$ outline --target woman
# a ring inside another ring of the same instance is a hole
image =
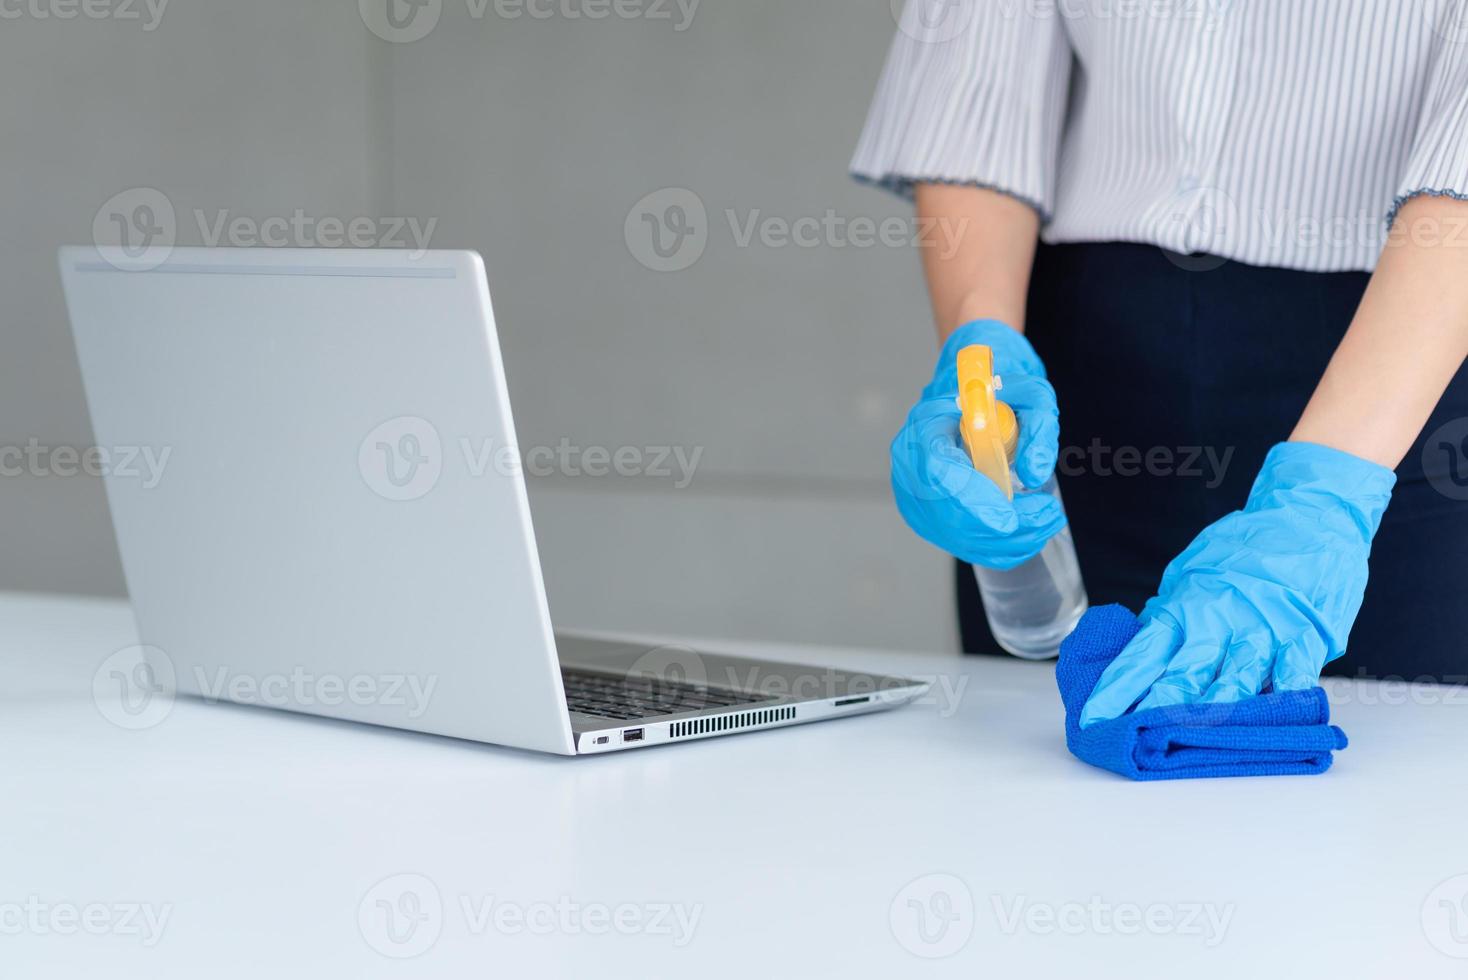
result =
[[[1468,674],[1468,486],[1457,460],[1468,443],[1468,125],[1468,24],[1464,0],[1294,0],[1290,3],[1078,0],[915,0],[906,12],[852,167],[857,176],[913,196],[920,216],[961,234],[958,251],[923,258],[943,349],[933,378],[893,445],[893,482],[900,509],[918,534],[960,558],[959,597],[965,650],[991,649],[967,562],[1005,568],[1034,554],[1066,521],[1050,497],[1037,494],[1007,503],[988,482],[965,481],[953,399],[955,351],[970,343],[990,344],[1022,427],[1016,474],[1031,487],[1057,469],[1091,600],[1144,607],[1142,631],[1105,674],[1085,710],[1083,725],[1141,708],[1313,686],[1327,663],[1335,673],[1463,682]]]

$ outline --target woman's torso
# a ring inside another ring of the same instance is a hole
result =
[[[1457,31],[1458,0],[1058,0],[1059,19],[1075,53],[1072,99],[1060,156],[1055,215],[1044,236],[1051,242],[1110,240],[1142,241],[1182,252],[1219,252],[1254,264],[1326,271],[1371,268],[1385,240],[1386,224],[1430,99],[1446,97],[1432,91],[1443,58],[1461,58],[1468,33]]]

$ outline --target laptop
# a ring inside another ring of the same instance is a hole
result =
[[[566,755],[606,753],[789,726],[893,708],[921,696],[927,684],[900,677],[777,663],[701,650],[553,631],[483,263],[470,251],[169,248],[164,252],[68,246],[60,251],[61,274],[115,532],[146,666],[179,693]]]

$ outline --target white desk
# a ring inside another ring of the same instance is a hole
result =
[[[766,647],[794,659],[932,674],[965,688],[955,704],[916,705],[893,713],[598,758],[556,758],[253,709],[180,700],[160,725],[130,732],[105,721],[91,699],[92,672],[108,654],[135,641],[125,605],[100,601],[0,595],[0,658],[7,682],[0,705],[4,794],[0,809],[0,976],[21,977],[806,977],[1252,977],[1462,978],[1468,958],[1468,876],[1468,848],[1468,695],[1426,691],[1406,699],[1373,683],[1335,686],[1336,716],[1354,742],[1325,777],[1134,784],[1082,765],[1065,752],[1050,668],[1006,659]],[[376,900],[421,890],[419,932],[387,936]],[[908,899],[928,901],[930,913],[954,908],[941,941],[926,946]],[[396,952],[426,947],[416,959],[387,958],[374,945]]]

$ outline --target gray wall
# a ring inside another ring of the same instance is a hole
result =
[[[152,32],[136,21],[19,18],[0,29],[1,205],[7,212],[0,276],[0,445],[88,445],[90,433],[51,255],[58,243],[90,240],[98,207],[129,187],[159,188],[176,207],[179,242],[202,243],[196,215],[384,217],[434,221],[431,246],[478,248],[488,264],[522,444],[701,452],[688,487],[670,477],[557,475],[531,478],[532,500],[555,616],[567,625],[925,648],[953,645],[949,564],[903,528],[886,487],[886,448],[934,353],[915,252],[906,246],[853,246],[843,222],[908,215],[905,205],[847,181],[843,172],[894,25],[888,0],[702,0],[689,20],[670,2],[670,17],[568,18],[598,10],[597,0],[557,0],[526,11],[512,0],[445,0],[434,30],[412,43],[388,43],[367,30],[355,2],[173,0]],[[100,486],[91,478],[0,476],[0,587],[112,593],[123,589]],[[633,205],[665,187],[691,190],[707,213],[687,242],[703,254],[680,272],[647,269],[648,239]],[[738,237],[751,218],[769,227],[831,212],[837,220],[814,247]]]

